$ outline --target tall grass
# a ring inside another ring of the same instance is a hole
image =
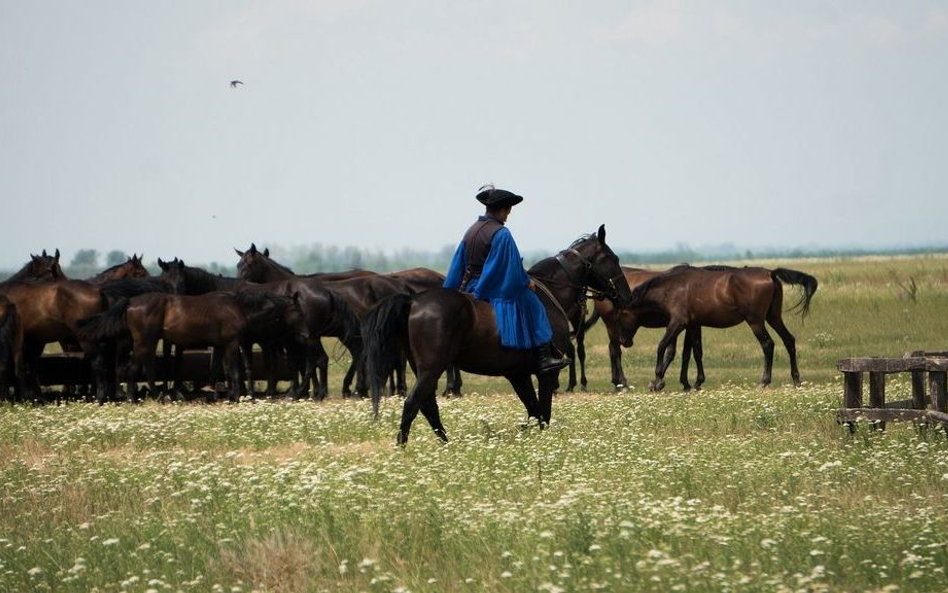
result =
[[[556,397],[550,429],[521,428],[522,407],[503,381],[465,375],[468,396],[439,401],[451,443],[442,446],[419,418],[407,449],[394,447],[401,401],[386,399],[379,422],[372,422],[365,402],[335,398],[323,403],[261,402],[257,404],[23,407],[0,409],[0,591],[485,591],[696,591],[943,590],[948,559],[948,443],[942,431],[895,424],[882,434],[861,426],[850,436],[833,419],[841,394],[834,363],[845,356],[898,355],[913,349],[946,349],[944,258],[849,262],[780,262],[816,275],[822,284],[804,326],[792,316],[806,386],[790,388],[785,356],[775,364],[775,388],[757,390],[761,353],[749,330],[705,331],[708,389],[698,393],[645,391],[651,372],[655,334],[639,335],[626,367],[636,389],[621,395],[611,394],[602,328],[590,336],[592,393]],[[916,279],[916,301],[900,296],[890,271]],[[909,393],[907,380],[891,375],[888,390],[893,400]]]

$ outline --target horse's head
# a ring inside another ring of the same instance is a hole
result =
[[[270,268],[269,249],[265,248],[262,252],[258,250],[253,242],[249,249],[243,252],[235,248],[235,252],[239,255],[240,259],[237,265],[237,277],[240,279],[255,282],[263,282],[267,280],[268,274]]]
[[[103,274],[108,273],[107,280],[114,280],[128,278],[143,278],[151,276],[144,266],[140,257],[134,254],[126,259],[127,261],[103,272]]]
[[[301,303],[301,297],[299,292],[294,292],[292,297],[286,299],[287,303],[283,313],[283,323],[294,339],[301,345],[307,345],[310,341],[310,336],[308,324]]]
[[[584,281],[588,287],[600,293],[611,300],[619,307],[625,306],[629,301],[631,292],[627,281],[620,266],[619,259],[607,244],[605,239],[606,235],[604,225],[601,225],[596,234],[583,237],[572,244],[564,254],[573,253],[578,255],[583,267]]]
[[[40,256],[31,254],[31,258],[21,271],[16,274],[15,278],[30,281],[53,281],[67,279],[59,263],[60,253],[57,247],[54,255],[48,255],[45,248]]]
[[[158,257],[157,263],[162,271],[158,278],[158,280],[170,286],[172,294],[187,294],[187,286],[185,268],[185,262],[175,257],[172,261],[167,262]]]

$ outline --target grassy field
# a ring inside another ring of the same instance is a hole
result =
[[[407,449],[393,446],[401,401],[385,400],[380,421],[371,423],[368,402],[332,398],[324,403],[259,402],[254,404],[24,407],[0,409],[0,591],[766,591],[945,590],[948,545],[948,442],[943,431],[891,424],[883,434],[861,425],[851,436],[834,422],[842,391],[835,362],[847,356],[899,356],[909,350],[948,350],[948,260],[945,256],[854,260],[761,262],[804,270],[821,281],[808,319],[787,312],[790,330],[796,335],[804,387],[791,388],[785,352],[778,343],[772,389],[756,390],[762,362],[759,347],[747,327],[705,331],[706,390],[683,395],[671,379],[665,393],[647,392],[659,331],[643,330],[624,359],[633,389],[619,396],[610,392],[604,331],[599,325],[588,338],[590,393],[557,396],[549,430],[521,429],[523,407],[502,380],[466,376],[466,397],[440,401],[451,443],[441,446],[419,418]],[[908,381],[892,375],[887,386],[891,400],[909,396]],[[340,359],[331,369],[336,395],[344,357],[333,347]]]

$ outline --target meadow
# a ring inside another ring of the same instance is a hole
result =
[[[704,331],[707,382],[702,392],[680,393],[674,362],[665,393],[647,392],[659,331],[642,329],[623,360],[633,388],[619,395],[610,390],[605,332],[599,324],[587,338],[590,393],[557,395],[550,428],[522,427],[524,410],[504,380],[465,375],[465,396],[439,400],[450,443],[442,446],[419,417],[407,449],[393,445],[402,401],[388,397],[375,423],[367,401],[340,399],[338,385],[346,359],[330,341],[332,397],[323,403],[272,401],[214,404],[0,407],[0,591],[793,591],[928,591],[948,589],[948,440],[943,430],[891,423],[883,433],[861,424],[852,435],[835,422],[842,391],[836,360],[856,356],[900,356],[910,350],[948,350],[948,256],[759,262],[799,269],[821,281],[809,317],[784,313],[796,340],[804,386],[791,387],[785,350],[777,340],[773,387],[757,389],[763,357],[748,327]],[[908,380],[889,376],[889,399],[909,397]]]

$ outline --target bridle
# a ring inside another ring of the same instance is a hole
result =
[[[578,302],[585,311],[587,299],[600,300],[609,299],[618,301],[619,295],[616,283],[619,279],[625,279],[621,271],[615,276],[607,277],[594,267],[591,261],[574,248],[570,247],[556,255],[555,259],[566,274],[572,287],[582,289]],[[575,255],[582,265],[582,277],[578,279],[567,264],[567,254]],[[607,291],[592,288],[589,281],[591,276],[599,280],[599,284],[610,287]]]

